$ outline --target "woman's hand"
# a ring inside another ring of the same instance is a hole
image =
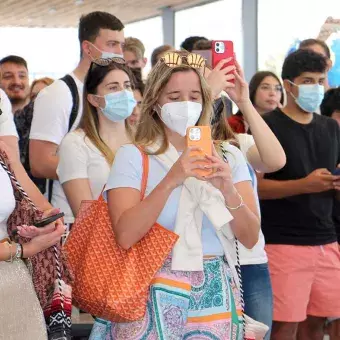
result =
[[[40,252],[60,242],[62,236],[65,232],[67,228],[63,225],[58,225],[55,229],[55,230],[47,234],[37,236],[32,239],[29,243],[23,244],[23,258],[26,258],[31,257]],[[54,227],[54,222],[53,225]]]
[[[233,60],[235,60],[235,64],[236,70],[234,71],[235,79],[235,83],[228,83],[228,85],[224,88],[225,92],[229,95],[230,99],[241,109],[240,107],[241,105],[250,103],[249,91],[249,87],[248,84],[245,79],[243,71],[236,59]]]
[[[235,74],[234,76],[233,72],[235,69],[234,65],[223,68],[224,65],[232,60],[232,58],[227,58],[229,59],[224,59],[220,61],[212,71],[210,71],[206,78],[206,80],[211,89],[212,93],[214,99],[218,98],[218,97],[223,90],[232,84],[230,81],[231,80],[235,79]]]
[[[52,232],[59,226],[63,226],[64,224],[62,220],[63,219],[59,219],[54,222],[44,227],[40,228],[38,228],[34,226],[20,226],[17,228],[18,232],[18,234],[22,237],[31,239],[38,236],[47,234]],[[56,215],[56,214],[60,213],[60,209],[56,208],[51,208],[53,209],[46,210],[42,216],[42,219],[52,216]]]
[[[201,161],[206,162],[207,160],[205,156],[190,156],[190,152],[203,152],[199,147],[188,147],[183,153],[172,167],[166,176],[166,179],[171,188],[174,189],[182,184],[189,177],[194,177],[201,180],[205,179],[195,173],[194,169],[203,169],[206,167],[203,165],[195,163]]]
[[[206,169],[212,169],[213,173],[211,175],[205,176],[205,180],[210,183],[216,188],[220,190],[225,197],[235,192],[235,188],[233,183],[231,171],[229,164],[221,159],[216,150],[214,144],[212,147],[212,156],[206,155],[206,158],[211,164],[204,167]]]

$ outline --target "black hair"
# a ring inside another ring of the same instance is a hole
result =
[[[24,66],[28,71],[28,68],[27,63],[25,59],[19,56],[13,55],[9,55],[0,60],[0,66],[6,63],[11,63]]]
[[[299,49],[308,49],[312,46],[314,45],[318,45],[323,48],[323,49],[325,53],[330,60],[331,56],[330,50],[327,44],[323,41],[319,39],[306,39],[302,41],[301,40],[299,47]]]
[[[151,57],[151,64],[153,68],[157,63],[159,59],[160,55],[161,55],[166,52],[171,50],[174,48],[170,45],[162,45],[153,50]]]
[[[293,82],[295,78],[299,77],[302,73],[306,72],[317,73],[324,73],[327,68],[327,63],[326,58],[321,55],[310,50],[300,49],[292,53],[287,56],[283,64],[281,76],[283,80],[287,79]]]
[[[208,40],[207,38],[200,36],[192,36],[185,39],[180,46],[183,49],[189,52],[193,52],[192,51],[194,47],[195,43],[201,40]]]
[[[79,24],[78,39],[79,37],[80,45],[83,41],[87,40],[93,43],[99,34],[100,29],[107,29],[115,31],[123,31],[124,27],[123,23],[115,16],[107,12],[96,11],[90,13],[86,15],[81,16]]]
[[[335,110],[336,111],[340,111],[340,86],[336,88],[330,89],[325,93],[324,98],[321,104],[320,109],[322,115],[329,117],[331,117]]]

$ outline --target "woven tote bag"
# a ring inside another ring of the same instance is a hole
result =
[[[138,320],[145,316],[149,286],[153,278],[162,265],[178,239],[178,235],[157,224],[153,226],[147,234],[136,244],[128,250],[123,249],[116,241],[109,215],[108,207],[101,193],[99,200],[86,201],[82,202],[79,212],[65,245],[68,263],[74,275],[73,288],[72,292],[74,305],[87,312],[98,317],[115,322],[125,322]],[[149,169],[149,157],[141,150],[143,161],[143,175],[141,187],[141,201],[144,197]]]

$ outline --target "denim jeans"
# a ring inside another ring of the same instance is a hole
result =
[[[272,288],[271,284],[269,271],[267,262],[266,264],[244,265],[241,266],[242,278],[243,287],[244,291],[245,313],[254,319],[267,325],[271,328],[272,324],[273,306]],[[266,334],[265,340],[270,340],[270,331]]]

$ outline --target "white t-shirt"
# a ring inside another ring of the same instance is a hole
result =
[[[15,200],[12,186],[8,175],[0,164],[0,185],[1,189],[0,202],[0,240],[4,238],[8,237],[7,228],[7,220],[15,208]]]
[[[265,240],[261,228],[259,234],[259,239],[256,245],[250,250],[246,248],[240,243],[240,261],[241,265],[261,264],[269,262],[265,250]],[[246,134],[236,134],[237,138],[239,142],[241,151],[247,160],[247,152],[255,143],[253,136]],[[251,176],[253,188],[255,194],[257,206],[260,214],[260,207],[257,188],[257,178],[254,170],[250,164],[248,163],[249,172]]]
[[[143,172],[142,159],[141,153],[136,146],[130,144],[121,147],[116,154],[113,166],[111,170],[107,185],[106,190],[125,187],[141,190],[141,184]],[[182,187],[181,186],[172,191],[164,207],[157,220],[157,223],[170,230],[174,230],[180,198]],[[244,181],[250,181],[250,176],[246,162],[240,150],[230,144],[227,149],[228,153],[228,161],[232,171],[233,182],[236,183]],[[222,255],[225,253],[213,226],[208,218],[204,214],[202,226],[202,235],[203,253],[207,255]],[[149,171],[146,191],[146,195],[150,194],[166,175],[167,171],[158,159],[154,156],[149,156]]]
[[[1,89],[0,90],[0,108],[2,112],[0,119],[0,136],[13,136],[18,137],[18,136],[16,128],[12,111],[12,107],[10,101],[5,92]]]
[[[30,139],[46,141],[59,145],[64,137],[68,132],[68,128],[70,116],[73,104],[72,94],[69,88],[63,80],[56,80],[49,86],[45,88],[40,92],[35,100],[33,117],[30,134]],[[60,182],[55,180],[53,183],[52,205],[61,209],[61,211],[66,213],[71,210],[66,200],[64,201],[57,200],[58,197],[62,197],[64,195]],[[79,108],[77,117],[71,129],[71,131],[77,127],[81,119],[83,107],[83,83],[75,77],[72,72],[71,75],[75,81],[77,86],[79,97]],[[71,223],[66,218],[65,219],[65,223]]]
[[[85,135],[83,130],[78,129],[68,134],[67,134],[61,143],[58,152],[59,158],[59,162],[57,170],[58,177],[61,184],[76,179],[88,179],[93,197],[94,199],[98,198],[109,176],[110,168],[105,158],[101,153]],[[66,207],[68,204],[67,199],[63,191],[53,194],[53,196],[56,206],[60,207],[61,206]],[[64,210],[66,223],[74,223],[74,218],[70,206],[68,211]]]

